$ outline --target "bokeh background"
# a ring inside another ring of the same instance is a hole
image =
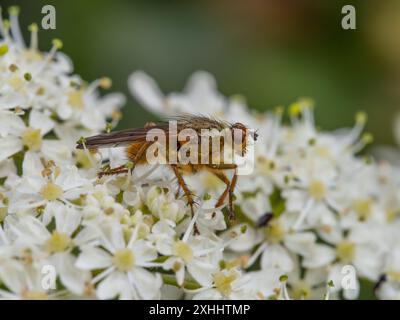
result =
[[[243,94],[251,107],[260,110],[270,109],[278,105],[287,105],[302,96],[312,97],[316,102],[316,117],[320,126],[327,129],[352,125],[355,111],[364,110],[370,115],[367,130],[372,132],[378,144],[394,144],[392,125],[394,115],[400,108],[400,0],[325,1],[315,0],[212,0],[190,1],[74,0],[63,1],[37,0],[0,0],[3,10],[10,5],[19,5],[22,10],[20,20],[28,36],[25,26],[42,20],[41,7],[46,4],[55,5],[57,12],[57,29],[52,31],[40,30],[40,49],[49,50],[52,38],[61,38],[65,44],[63,49],[74,61],[75,71],[88,81],[106,75],[114,80],[113,90],[124,92],[128,98],[121,127],[138,126],[154,117],[143,110],[128,92],[126,81],[132,71],[142,69],[155,78],[165,92],[181,89],[189,75],[197,69],[207,70],[216,76],[221,91],[226,95]],[[343,30],[341,26],[341,7],[346,4],[354,5],[357,12],[357,30]]]

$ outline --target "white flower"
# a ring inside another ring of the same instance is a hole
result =
[[[72,166],[61,168],[50,162],[43,165],[37,154],[29,152],[25,155],[23,166],[23,176],[16,184],[17,191],[11,194],[9,209],[10,212],[14,212],[25,211],[31,209],[35,209],[42,206],[46,209],[47,204],[57,201],[61,201],[65,203],[70,203],[70,201],[78,198],[82,194],[88,191],[90,187],[87,180],[79,176],[77,168]]]
[[[209,286],[212,281],[211,273],[218,271],[218,264],[222,259],[222,247],[218,244],[205,237],[191,237],[188,239],[177,239],[171,224],[166,221],[160,221],[153,226],[153,235],[156,239],[156,245],[158,252],[169,258],[163,264],[164,268],[175,272],[178,285],[183,286],[185,279],[185,271],[187,270],[192,277],[202,286]]]
[[[327,285],[327,271],[325,268],[307,269],[305,273],[301,275],[299,267],[297,266],[292,273],[287,275],[287,280],[283,280],[281,276],[281,281],[283,284],[283,288],[280,290],[278,298],[281,299],[318,299],[322,299],[326,298],[327,290],[331,290]],[[289,286],[288,295],[289,296],[285,297],[285,286]]]
[[[55,228],[51,231],[39,220],[29,215],[21,217],[17,219],[7,219],[7,225],[15,239],[15,243],[19,245],[25,245],[32,250],[34,255],[42,256],[47,258],[48,264],[54,266],[63,284],[73,293],[79,295],[83,295],[87,285],[90,281],[90,273],[84,271],[80,271],[74,268],[74,262],[76,258],[72,254],[72,250],[78,246],[83,245],[91,240],[94,235],[87,232],[76,232],[81,222],[81,214],[73,209],[59,203],[53,205],[55,221]]]
[[[213,273],[213,285],[209,287],[204,287],[197,292],[192,299],[205,300],[249,300],[257,298],[257,294],[256,285],[253,280],[249,275],[243,275],[240,270],[234,268],[230,269],[226,269]]]
[[[76,262],[76,267],[86,270],[104,269],[93,281],[98,284],[96,293],[99,299],[109,299],[117,297],[121,299],[155,299],[159,297],[162,281],[159,274],[154,274],[144,268],[158,265],[152,262],[157,258],[156,249],[148,242],[144,240],[136,240],[137,232],[133,231],[129,241],[125,240],[122,227],[120,224],[113,222],[104,223],[93,227],[99,229],[101,245],[105,248],[105,250],[93,245],[89,245],[83,248]]]
[[[0,289],[0,298],[5,299],[48,300],[51,296],[48,291],[43,288],[42,281],[43,276],[41,272],[41,268],[36,268],[29,266],[25,266],[16,260],[8,259],[5,265],[3,262],[0,268],[0,279],[6,286],[8,290]]]
[[[185,215],[188,211],[185,204],[183,200],[176,200],[174,194],[171,192],[165,192],[162,188],[158,186],[153,186],[147,193],[146,199],[146,203],[149,209],[156,217],[170,220],[176,222],[180,221]]]

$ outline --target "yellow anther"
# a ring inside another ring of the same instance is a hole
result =
[[[130,249],[126,248],[125,249],[121,249],[116,252],[115,253],[112,259],[113,264],[114,264],[119,271],[124,272],[129,271],[135,264],[135,258],[133,253]]]
[[[63,192],[62,188],[52,182],[50,182],[42,188],[40,192],[44,199],[48,200],[49,201],[53,201],[57,199],[62,196]]]
[[[7,44],[4,44],[0,45],[0,56],[2,56],[6,54],[8,52],[9,48]]]
[[[72,240],[71,239],[67,234],[58,232],[59,231],[55,230],[47,241],[45,245],[47,251],[51,253],[62,252],[66,250],[71,244]]]
[[[112,81],[111,79],[107,77],[102,77],[104,78],[99,79],[99,86],[103,89],[109,89],[112,85]]]
[[[12,64],[9,66],[9,70],[12,72],[14,72],[18,70],[18,66],[14,64]]]
[[[301,112],[302,108],[301,104],[300,104],[297,102],[293,103],[289,106],[289,114],[294,117],[298,116]]]
[[[27,81],[31,81],[32,80],[32,76],[31,73],[28,72],[24,74],[24,79]]]
[[[19,15],[20,9],[18,6],[12,6],[8,8],[8,10],[9,14],[13,16],[17,16]]]
[[[346,240],[342,240],[344,241],[339,242],[336,247],[336,253],[338,257],[341,261],[345,263],[349,263],[353,260],[355,256],[355,252],[356,248],[354,243],[350,241]]]
[[[373,135],[370,133],[364,133],[362,137],[362,141],[366,144],[369,144],[373,142]]]
[[[31,32],[38,32],[38,25],[36,23],[32,23],[32,24],[28,26],[28,30]]]
[[[283,276],[282,274],[279,278],[279,281],[282,282],[284,282],[288,280],[288,277],[285,273]]]
[[[52,40],[52,43],[55,48],[59,50],[60,49],[63,47],[63,43],[60,39],[56,38]]]
[[[188,263],[192,261],[194,256],[191,248],[189,245],[182,241],[179,241],[174,244],[174,253],[178,256],[182,258],[186,263]]]
[[[365,124],[367,120],[367,118],[368,118],[366,113],[362,111],[359,112],[358,111],[355,117],[356,123],[359,124]]]

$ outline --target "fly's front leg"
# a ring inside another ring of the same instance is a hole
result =
[[[138,151],[133,158],[131,163],[122,165],[114,168],[108,168],[98,173],[98,177],[101,178],[106,175],[113,175],[126,173],[130,172],[132,173],[134,169],[137,162],[141,159],[148,147],[150,143],[149,142],[145,142],[139,149]]]
[[[126,166],[127,165],[124,165],[113,168],[108,168],[103,170],[98,173],[98,177],[101,178],[106,175],[115,175],[129,172]]]

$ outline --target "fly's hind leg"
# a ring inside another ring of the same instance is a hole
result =
[[[194,215],[194,208],[195,202],[194,200],[191,192],[187,186],[183,178],[176,165],[171,165],[171,167],[178,181],[179,186],[183,191],[186,197],[188,205],[189,205],[191,212],[192,218]],[[196,222],[195,221],[194,225],[193,233],[198,236],[199,232]]]
[[[229,190],[229,203],[230,213],[229,218],[232,220],[236,219],[235,218],[235,214],[233,204],[233,193],[235,189],[237,182],[237,168],[235,168],[234,171]]]
[[[235,214],[233,204],[233,193],[237,183],[237,164],[216,164],[214,165],[209,165],[210,171],[214,173],[218,178],[226,184],[226,188],[223,193],[220,197],[215,207],[222,205],[225,200],[227,195],[229,196],[229,220],[235,220]],[[230,183],[229,180],[225,174],[222,170],[234,170],[234,174]]]
[[[180,194],[181,189],[181,185],[179,184],[178,183],[178,187],[175,194],[175,198],[178,198]]]
[[[225,200],[228,195],[230,188],[230,184],[231,184],[228,178],[224,172],[215,170],[210,170],[210,172],[211,172],[223,182],[225,183],[226,187],[225,189],[218,199],[218,200],[215,205],[215,208],[217,208],[224,204]]]

